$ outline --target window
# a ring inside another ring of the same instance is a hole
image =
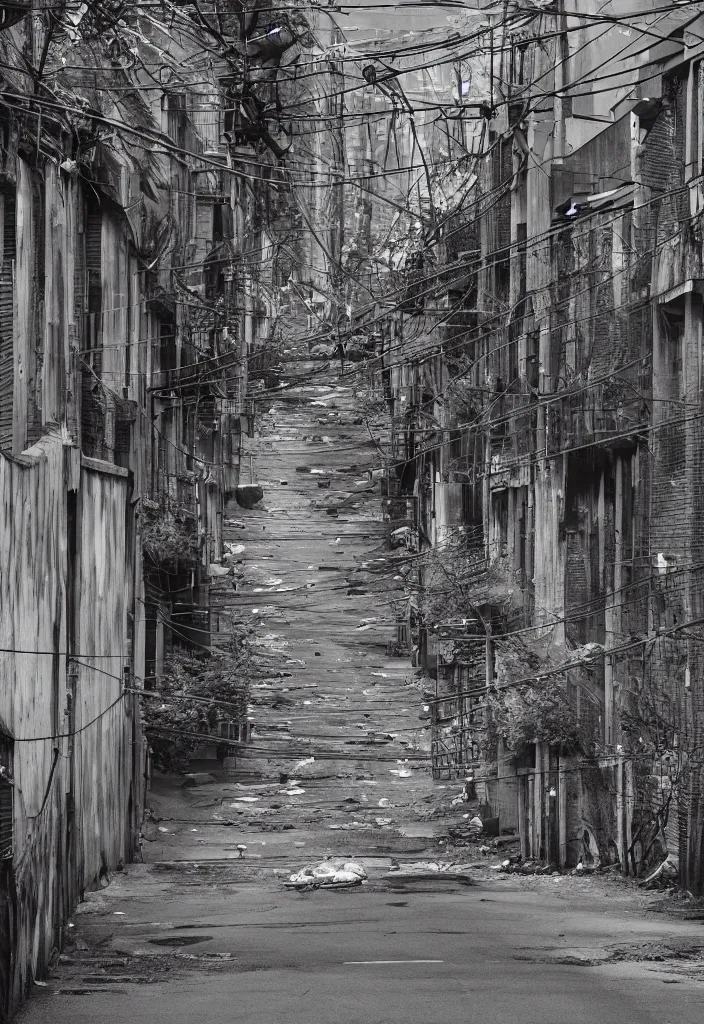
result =
[[[15,195],[9,191],[0,192],[0,228],[2,235],[0,242],[0,446],[8,450],[12,448],[13,419],[14,338],[15,264]]]
[[[504,558],[508,553],[508,522],[509,518],[508,513],[509,509],[508,494],[508,490],[496,491],[492,496],[493,502],[494,530],[494,558]]]
[[[13,855],[13,827],[14,821],[13,806],[14,789],[12,777],[12,740],[0,731],[0,862],[11,859]]]
[[[106,457],[105,398],[101,383],[103,362],[102,335],[102,212],[96,203],[91,202],[86,208],[82,237],[76,251],[75,266],[75,292],[78,321],[82,329],[81,346],[82,350],[81,447],[84,454],[91,457],[102,458]]]

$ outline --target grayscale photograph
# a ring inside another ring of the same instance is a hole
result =
[[[0,4],[0,1024],[700,1024],[704,1018],[704,0],[20,0]]]

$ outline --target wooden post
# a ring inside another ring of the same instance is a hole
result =
[[[628,855],[632,842],[632,824],[634,804],[634,783],[633,762],[629,757],[624,763],[625,780],[624,789],[624,802],[625,806],[624,811],[624,849],[626,862],[625,867],[626,873],[630,873],[630,867],[628,863]]]
[[[544,744],[542,762],[542,784],[541,788],[543,832],[541,846],[542,859],[551,862],[551,853],[553,846],[553,830],[554,824],[552,818],[552,800],[550,796],[550,752],[548,744]]]
[[[563,869],[567,863],[567,779],[566,766],[562,757],[560,757],[558,771],[558,866]]]
[[[541,838],[542,828],[542,788],[543,784],[542,773],[542,744],[536,742],[535,749],[535,756],[534,767],[535,771],[533,793],[534,804],[533,809],[533,831],[531,856],[537,859],[540,855]]]
[[[520,841],[520,851],[522,857],[528,857],[528,834],[527,829],[530,827],[526,817],[526,799],[527,777],[524,775],[517,776],[518,798],[518,830]]]
[[[616,761],[615,770],[616,768],[616,840],[621,869],[624,873],[625,858],[624,851],[624,798],[623,775],[623,758],[619,755]]]

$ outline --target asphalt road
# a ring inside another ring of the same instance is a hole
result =
[[[645,918],[617,900],[564,900],[560,896],[522,890],[509,878],[454,890],[449,885],[422,892],[424,883],[386,890],[378,884],[341,892],[288,893],[268,884],[191,884],[141,868],[133,878],[122,879],[97,896],[77,921],[78,943],[69,949],[47,989],[41,989],[20,1018],[22,1024],[124,1024],[177,1024],[239,1022],[250,1024],[439,1024],[480,1021],[484,1024],[669,1024],[700,1024],[702,982],[678,973],[679,963],[639,962],[598,963],[619,948],[649,948],[667,938],[670,943],[702,941],[701,926]]]

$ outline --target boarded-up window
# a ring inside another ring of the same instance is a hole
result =
[[[210,250],[213,238],[213,215],[214,207],[212,202],[207,199],[202,199],[198,198],[196,202],[196,241],[200,258],[204,258],[205,254]]]
[[[496,557],[503,557],[507,554],[508,548],[508,490],[495,492],[492,496],[494,520],[494,541],[496,548]]]
[[[103,457],[103,444],[105,433],[105,405],[103,389],[100,381],[102,374],[102,212],[97,208],[89,208],[84,222],[82,284],[83,307],[81,311],[82,343],[81,447],[85,455],[99,458]]]
[[[174,371],[177,367],[177,351],[175,329],[175,324],[171,321],[159,321],[159,369],[161,372],[164,386],[168,386],[172,381],[167,377],[167,373]]]
[[[0,254],[2,258],[2,265],[0,269],[0,448],[11,450],[12,444],[14,353],[13,339],[14,335],[15,217],[15,195],[9,191],[0,192]]]
[[[168,133],[178,149],[182,150],[186,148],[186,140],[188,116],[186,106],[186,94],[172,93],[168,97]]]
[[[231,239],[234,235],[234,221],[232,208],[229,203],[215,203],[213,210],[213,236],[215,240]]]

